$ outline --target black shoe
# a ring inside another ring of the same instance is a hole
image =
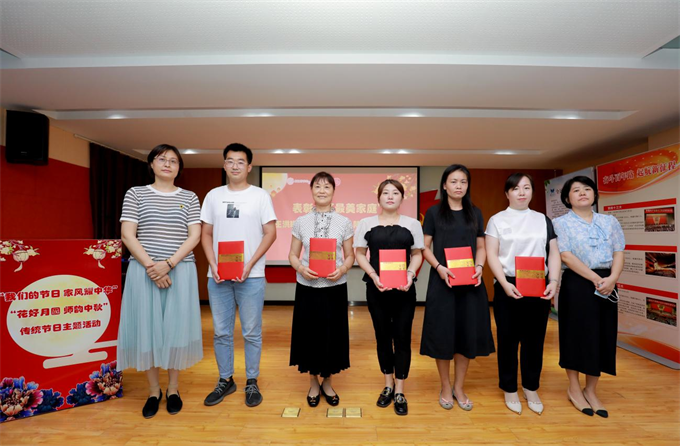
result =
[[[323,388],[323,382],[320,387],[320,391],[324,396],[327,402],[330,406],[337,406],[339,403],[339,397],[336,392],[336,394],[332,396],[327,395]]]
[[[397,415],[408,415],[408,405],[403,393],[398,393],[394,395],[394,410]]]
[[[257,379],[248,379],[246,383],[245,389],[245,404],[249,407],[253,407],[257,406],[261,403],[263,399],[262,395],[259,390],[257,383]]]
[[[155,416],[159,408],[159,405],[162,398],[162,392],[161,390],[158,397],[149,397],[146,402],[143,408],[142,413],[145,419],[151,418]]]
[[[317,407],[320,401],[320,394],[318,394],[315,396],[310,396],[308,392],[307,398],[307,402],[310,407]],[[311,392],[311,387],[310,390]]]
[[[215,405],[219,403],[228,395],[236,391],[236,386],[235,382],[232,377],[227,380],[220,378],[214,390],[205,398],[204,403],[207,406],[211,406]]]
[[[176,394],[168,395],[166,389],[166,405],[168,413],[172,415],[179,413],[182,408],[183,404],[178,391]]]
[[[394,395],[393,393],[393,389],[389,387],[385,387],[379,397],[376,403],[378,407],[380,407],[384,408],[389,406],[392,401]]]

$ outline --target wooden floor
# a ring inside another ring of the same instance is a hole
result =
[[[373,329],[366,307],[350,307],[351,368],[336,377],[334,387],[341,398],[341,407],[362,407],[364,416],[360,419],[325,418],[326,402],[313,409],[305,405],[309,379],[288,364],[292,306],[266,306],[264,313],[264,346],[259,383],[264,396],[262,406],[247,409],[243,401],[244,373],[242,337],[236,336],[236,379],[239,390],[215,407],[205,407],[202,400],[215,386],[217,371],[212,346],[212,324],[209,307],[202,308],[205,359],[179,377],[184,409],[172,417],[162,408],[154,419],[145,420],[140,412],[148,394],[144,373],[125,371],[123,398],[93,405],[6,423],[0,426],[1,445],[51,444],[58,445],[182,445],[186,444],[269,445],[324,444],[351,445],[398,444],[407,445],[495,444],[548,445],[556,444],[621,445],[678,445],[680,441],[680,414],[679,373],[623,350],[618,350],[618,376],[602,378],[599,394],[611,414],[609,419],[583,416],[566,399],[567,376],[558,365],[557,323],[551,319],[548,329],[540,394],[546,407],[541,417],[526,408],[520,417],[505,409],[502,393],[497,387],[496,357],[480,358],[471,363],[465,390],[476,405],[470,413],[456,407],[448,412],[438,405],[439,381],[433,359],[418,355],[424,308],[417,308],[413,332],[413,362],[405,393],[409,402],[409,416],[397,417],[391,408],[377,408],[375,402],[384,382],[377,365]],[[285,406],[301,407],[301,413],[298,419],[280,418]]]

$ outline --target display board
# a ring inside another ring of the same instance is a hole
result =
[[[0,316],[2,320],[0,338],[0,397],[1,401],[0,422],[3,422],[122,397],[122,373],[116,369],[116,349],[121,300],[121,263],[122,245],[120,240],[1,240],[0,245]]]
[[[602,165],[597,167],[598,188],[600,194],[599,205],[601,212],[615,216],[621,224],[626,237],[625,265],[619,281],[619,345],[656,361],[677,369],[680,369],[680,334],[677,321],[678,292],[680,283],[677,273],[677,253],[680,240],[676,222],[678,200],[680,193],[680,145],[674,145]]]

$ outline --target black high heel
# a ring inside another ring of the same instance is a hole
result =
[[[332,396],[327,395],[323,388],[323,382],[320,387],[320,393],[323,394],[328,404],[332,406],[337,406],[339,403],[339,397],[336,392],[336,394]]]

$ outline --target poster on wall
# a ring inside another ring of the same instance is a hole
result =
[[[680,279],[677,273],[677,258],[680,239],[676,222],[678,200],[680,193],[680,143],[663,148],[602,165],[597,167],[598,188],[600,194],[599,205],[601,212],[615,216],[624,230],[626,241],[624,269],[619,280],[619,346],[676,369],[680,369],[680,333],[677,320],[678,291],[680,287]]]
[[[116,369],[116,348],[121,299],[121,263],[122,245],[120,240],[0,240],[0,316],[2,320],[0,336],[0,423],[122,397],[122,373]]]
[[[568,209],[563,204],[561,200],[561,192],[564,185],[568,180],[577,176],[584,176],[589,178],[595,182],[595,175],[593,166],[574,172],[544,181],[546,201],[546,215],[552,220],[567,213]],[[594,211],[596,211],[596,206],[594,206]]]

